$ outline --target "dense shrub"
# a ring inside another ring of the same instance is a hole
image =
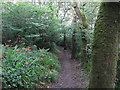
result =
[[[34,44],[38,46],[38,48],[48,48],[53,49],[55,43],[58,36],[57,31],[58,26],[57,21],[58,23],[55,13],[56,15],[56,11],[52,8],[56,8],[51,5],[51,3],[48,3],[44,5],[39,5],[41,6],[32,3],[26,2],[19,2],[14,4],[9,2],[7,3],[3,3],[3,11],[2,16],[3,24],[2,22],[3,30],[3,35],[2,40],[3,38],[3,43],[6,43],[8,39],[12,41],[12,44],[16,45],[16,43],[18,44],[21,42],[19,41],[24,41],[30,43],[31,45]]]
[[[5,46],[2,47],[3,49],[2,66],[1,66],[3,70],[2,69],[3,79],[3,88],[15,88],[22,87],[26,88],[31,87],[36,87],[37,83],[39,85],[44,84],[51,81],[55,79],[55,77],[58,73],[58,71],[60,68],[60,66],[58,64],[57,58],[47,50],[43,49],[37,50],[31,50],[30,47],[25,47],[22,45],[18,47],[18,46],[13,47]]]

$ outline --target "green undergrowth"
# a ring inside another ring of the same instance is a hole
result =
[[[87,61],[87,62],[82,63],[83,66],[86,71],[87,71],[88,75],[90,75],[92,64],[92,62],[91,61]]]
[[[7,46],[2,46],[2,66],[1,64],[2,70],[2,77],[3,88],[17,88],[21,87],[24,88],[37,87],[37,85],[42,86],[43,86],[48,83],[49,83],[54,80],[57,75],[60,68],[59,63],[56,56],[44,49],[34,50],[31,49],[31,47],[24,47],[23,45],[19,46],[16,45],[15,47],[10,47],[6,45]]]

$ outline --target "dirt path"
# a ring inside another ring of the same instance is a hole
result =
[[[61,68],[61,69],[57,78],[55,82],[51,84],[51,88],[86,88],[86,84],[84,84],[88,81],[86,80],[85,79],[84,77],[83,79],[83,72],[82,72],[83,70],[80,64],[79,66],[77,61],[76,63],[76,61],[71,59],[71,55],[70,52],[69,52],[65,50],[64,51],[62,47],[61,50],[62,52],[58,54],[58,58],[60,62]]]

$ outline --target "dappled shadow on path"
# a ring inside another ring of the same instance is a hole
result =
[[[56,79],[55,82],[51,83],[51,87],[49,88],[86,88],[87,86],[87,82],[88,82],[87,78],[84,77],[84,73],[82,68],[81,66],[76,60],[72,59],[71,60],[71,55],[69,51],[65,50],[62,48],[60,48],[61,51],[62,52],[57,54],[61,67],[61,69],[59,73],[59,74]]]

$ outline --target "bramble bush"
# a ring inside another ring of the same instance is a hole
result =
[[[2,46],[3,50],[2,63],[2,74],[3,80],[2,78],[3,88],[17,88],[21,87],[23,88],[36,87],[36,85],[43,85],[54,80],[56,75],[57,75],[60,68],[60,67],[57,60],[56,56],[44,49],[34,50],[32,50],[32,47],[26,47],[22,44],[19,46],[11,47],[7,45],[6,46]]]

